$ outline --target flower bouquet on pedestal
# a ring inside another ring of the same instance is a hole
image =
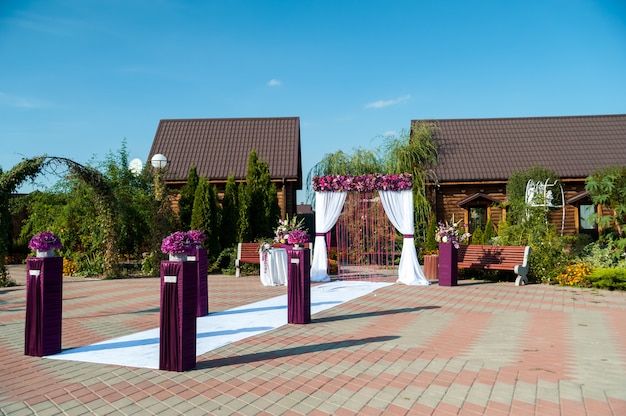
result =
[[[200,246],[206,238],[205,234],[202,231],[198,230],[189,230],[188,234],[192,241],[196,246]]]
[[[300,219],[299,222],[295,215],[290,219],[288,215],[287,215],[284,220],[279,219],[277,228],[274,230],[275,234],[274,241],[283,244],[293,244],[288,242],[290,234],[296,231],[302,231],[306,233],[306,230],[303,230],[304,218]]]
[[[44,231],[34,235],[31,239],[29,243],[29,248],[36,251],[36,257],[54,257],[54,249],[62,249],[62,244],[58,236],[53,233],[48,231]]]
[[[459,244],[464,241],[468,239],[471,235],[470,233],[460,233],[459,228],[460,223],[461,225],[461,220],[454,222],[454,215],[452,215],[451,223],[446,222],[446,223],[439,222],[439,227],[437,232],[435,236],[436,241],[440,243],[453,245],[457,249],[459,248]]]
[[[194,245],[194,249],[192,254],[188,256],[188,261],[198,261],[198,249],[202,247],[202,243],[206,238],[205,234],[199,230],[189,230],[188,234],[192,241]]]
[[[162,252],[169,255],[170,261],[186,261],[188,255],[192,255],[195,251],[196,244],[193,240],[189,233],[177,231],[163,239],[161,248]]]
[[[292,245],[295,247],[293,248],[298,248],[302,245],[309,242],[309,238],[308,233],[302,230],[294,230],[294,231],[290,233],[287,239],[288,244]]]
[[[439,242],[439,286],[456,286],[458,279],[458,252],[459,244],[471,236],[469,233],[460,233],[459,228],[461,221],[455,222],[453,214],[451,223],[439,223],[439,228],[435,236],[436,241]]]

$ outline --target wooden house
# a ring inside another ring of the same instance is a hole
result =
[[[438,163],[434,169],[434,176],[428,186],[428,193],[439,221],[449,220],[454,213],[455,219],[464,219],[471,231],[477,227],[483,227],[489,217],[496,227],[506,218],[506,187],[508,179],[513,173],[526,171],[535,166],[539,166],[553,170],[560,177],[565,201],[562,207],[552,208],[552,220],[564,234],[590,233],[597,234],[596,225],[588,221],[589,214],[601,208],[593,206],[584,187],[586,178],[598,170],[611,166],[626,166],[626,115],[598,115],[586,116],[425,120],[434,127],[433,136],[438,148]],[[413,120],[411,126],[421,121]]]
[[[268,163],[272,182],[276,185],[282,215],[296,213],[296,191],[302,189],[302,168],[300,138],[300,122],[298,117],[284,117],[280,118],[177,119],[160,120],[148,158],[150,161],[155,154],[163,154],[167,159],[167,164],[164,170],[164,179],[170,189],[178,190],[186,183],[191,166],[196,165],[198,176],[207,178],[211,183],[216,185],[221,198],[229,175],[232,174],[237,182],[245,182],[246,178],[248,160],[251,150],[255,150],[259,159]],[[176,197],[173,202],[176,209],[177,201]]]

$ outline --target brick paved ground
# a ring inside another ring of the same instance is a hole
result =
[[[110,415],[184,414],[189,415],[380,415],[626,415],[626,293],[532,285],[518,288],[511,283],[482,283],[467,280],[457,287],[411,287],[397,284],[315,315],[310,325],[288,325],[198,356],[196,369],[183,373],[46,359],[24,355],[25,287],[0,288],[0,410],[5,415]],[[159,326],[159,278],[116,280],[65,280],[63,288],[63,348],[72,348]],[[256,277],[209,276],[210,313],[285,293],[285,287],[263,287]],[[14,268],[12,274],[19,277],[23,270]]]

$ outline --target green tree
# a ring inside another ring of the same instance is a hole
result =
[[[181,195],[178,203],[181,226],[185,229],[190,228],[196,189],[199,182],[196,165],[192,165],[189,171],[187,181],[181,190]]]
[[[217,191],[214,185],[211,185],[207,178],[201,177],[196,190],[190,228],[200,230],[205,234],[206,238],[204,245],[207,250],[207,254],[210,259],[216,258],[219,254],[220,250],[219,223],[221,214],[219,212],[220,209],[217,196]]]
[[[247,183],[241,183],[238,187],[238,200],[239,204],[238,208],[238,229],[237,236],[238,242],[248,242],[252,241],[252,232],[250,226],[250,221],[248,215],[248,209],[249,201],[248,203]]]
[[[239,205],[238,198],[238,187],[233,174],[230,174],[227,180],[222,201],[222,218],[220,235],[221,247],[224,249],[234,246],[237,242],[239,226],[239,214],[238,209]]]
[[[483,234],[483,238],[484,244],[491,244],[491,240],[497,235],[491,216],[485,225],[485,229]]]
[[[158,202],[155,197],[152,174],[146,169],[137,175],[128,170],[128,156],[124,144],[117,154],[110,153],[100,165],[100,170],[89,166],[84,166],[65,158],[48,157],[45,164],[57,172],[62,167],[68,168],[67,175],[47,192],[36,192],[29,196],[29,216],[21,231],[21,237],[25,239],[38,231],[51,230],[58,234],[63,242],[63,255],[78,262],[79,270],[82,274],[104,274],[105,278],[119,276],[119,258],[121,254],[139,258],[143,252],[150,252],[155,267],[161,239],[176,227],[175,217],[166,198]]]
[[[280,211],[277,201],[276,188],[272,183],[268,164],[258,158],[254,148],[250,153],[247,170],[245,191],[246,205],[246,214],[249,233],[247,241],[251,241],[272,236],[275,223],[280,216]]]
[[[484,235],[484,234],[483,230],[479,227],[477,227],[471,236],[471,244],[481,245],[485,244]]]
[[[609,215],[595,216],[600,226],[604,229],[612,229],[621,238],[626,237],[626,167],[613,166],[598,171],[589,176],[586,180],[585,189],[588,191],[593,203],[608,208],[611,213]]]
[[[435,237],[437,231],[438,225],[436,218],[433,213],[430,217],[425,240],[424,248],[426,252],[430,252],[438,250],[438,244]]]

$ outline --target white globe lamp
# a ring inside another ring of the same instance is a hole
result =
[[[159,169],[166,167],[168,161],[165,155],[161,154],[155,154],[151,159],[151,163],[154,168]]]

